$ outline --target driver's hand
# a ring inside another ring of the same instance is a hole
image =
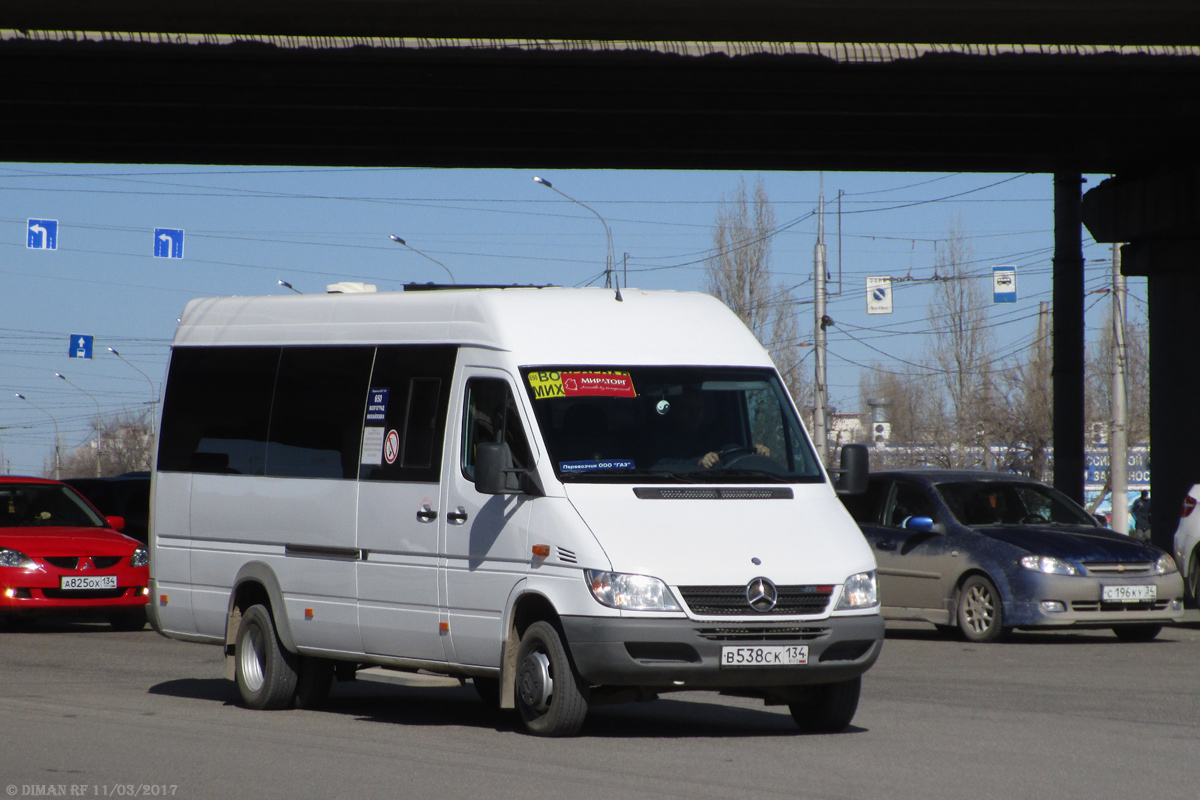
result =
[[[766,445],[760,444],[755,444],[755,450],[758,455],[763,456],[770,457],[770,449]]]
[[[709,452],[702,457],[699,461],[699,465],[706,469],[712,468],[721,459],[717,452]]]

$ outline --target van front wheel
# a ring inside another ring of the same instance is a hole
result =
[[[291,705],[296,693],[298,676],[296,656],[286,650],[280,642],[269,611],[263,605],[253,605],[243,614],[236,638],[236,683],[246,707],[263,710],[282,709]]]
[[[802,687],[798,687],[797,696],[788,706],[794,720],[801,729],[810,733],[837,733],[849,726],[855,715],[861,691],[861,676],[847,681]]]
[[[548,622],[538,621],[528,627],[521,639],[517,654],[516,705],[528,730],[535,735],[556,737],[574,735],[581,727],[587,712],[587,700],[580,680],[573,669],[557,629]]]

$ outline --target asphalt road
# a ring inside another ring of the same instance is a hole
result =
[[[26,634],[0,629],[0,798],[36,796],[226,798],[581,798],[838,798],[954,798],[1195,798],[1200,779],[1200,625],[1169,628],[1151,644],[1120,643],[1111,633],[1018,634],[1008,643],[981,646],[947,640],[920,624],[890,626],[882,657],[867,677],[854,727],[838,735],[800,735],[785,709],[707,693],[670,696],[654,702],[595,708],[577,739],[547,740],[524,735],[512,715],[484,708],[470,687],[420,688],[361,682],[338,684],[326,710],[258,712],[238,707],[234,685],[224,680],[219,648],[167,640],[150,631],[118,634],[99,624],[57,623]]]

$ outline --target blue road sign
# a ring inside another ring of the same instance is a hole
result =
[[[82,358],[91,359],[93,356],[93,335],[80,335],[72,334],[70,338],[69,351],[69,356],[73,358]]]
[[[57,250],[57,238],[58,220],[28,219],[27,226],[27,249]]]
[[[1016,285],[1016,266],[995,266],[993,270],[993,304],[1017,303]]]
[[[154,246],[153,255],[157,258],[168,258],[183,259],[184,233],[183,229],[174,229],[156,228],[154,232]]]

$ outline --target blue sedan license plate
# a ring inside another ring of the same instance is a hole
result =
[[[808,646],[727,646],[722,648],[721,659],[721,667],[763,667],[804,665],[808,663]]]
[[[1156,585],[1122,585],[1108,586],[1102,586],[1102,600],[1106,602],[1147,602],[1156,600]]]

